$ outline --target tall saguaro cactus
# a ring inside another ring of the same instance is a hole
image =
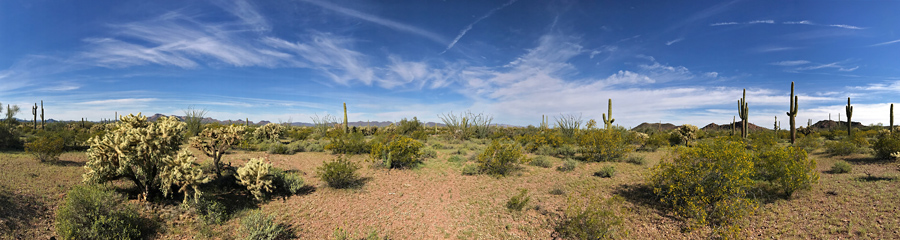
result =
[[[609,116],[607,119],[607,114],[602,114],[602,116],[605,126],[606,129],[611,129],[612,123],[616,120],[612,118],[611,112],[612,106],[612,102],[610,98],[608,101],[608,110]]]
[[[892,103],[890,106],[890,133],[893,134],[894,130],[894,116],[893,114],[894,106]]]
[[[852,136],[851,134],[852,124],[851,120],[853,111],[853,107],[851,105],[850,99],[848,96],[848,103],[845,109],[848,121],[847,122],[848,136]]]
[[[347,110],[346,103],[343,103],[344,113],[343,128],[344,126],[344,134],[349,133],[348,118],[347,114]]]
[[[797,115],[798,109],[798,97],[794,95],[794,82],[792,82],[791,87],[791,94],[790,101],[789,110],[786,114],[789,116],[791,145],[795,144],[796,136],[795,119]]]
[[[777,138],[777,134],[780,126],[778,120],[777,121],[777,116],[775,116],[774,125],[774,130]]]
[[[739,117],[741,117],[742,121],[742,128],[741,137],[743,138],[747,138],[748,130],[748,116],[749,110],[748,105],[746,101],[746,89],[744,89],[743,92],[743,96],[738,102]]]
[[[737,117],[733,116],[733,120],[731,124],[731,131],[732,129],[731,134],[732,136],[736,134],[735,133],[736,118]]]
[[[36,129],[37,109],[37,103],[34,103],[36,104],[32,107],[33,119],[33,129]]]
[[[41,99],[41,106],[40,104],[41,110],[41,114],[40,116],[42,121],[41,122],[41,126],[43,130],[44,127],[44,122],[45,124],[44,115],[43,101]]]

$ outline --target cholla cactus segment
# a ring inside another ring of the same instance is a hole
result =
[[[900,159],[900,152],[894,152],[896,153],[892,153],[891,156],[892,157],[895,159]]]
[[[262,200],[265,196],[265,192],[272,192],[275,188],[273,181],[274,176],[270,172],[272,167],[271,163],[265,162],[265,158],[253,158],[237,170],[238,176],[238,183],[246,187],[254,196],[258,200]]]
[[[191,147],[195,148],[201,151],[209,157],[213,158],[213,161],[216,175],[220,176],[220,171],[219,167],[221,158],[226,152],[241,141],[246,130],[246,126],[233,125],[222,128],[207,128],[202,131],[195,137],[191,139]]]
[[[89,160],[84,167],[87,172],[83,176],[84,182],[100,183],[121,178],[131,179],[142,192],[144,199],[154,190],[161,187],[158,176],[164,159],[174,156],[179,150],[184,137],[185,124],[174,117],[163,117],[154,122],[149,122],[146,117],[139,114],[135,116],[131,115],[122,117],[120,122],[117,122],[115,128],[105,135],[91,138],[86,142],[91,146],[87,153]]]
[[[161,180],[162,186],[161,190],[165,196],[170,196],[171,186],[175,186],[178,192],[184,193],[183,203],[187,203],[191,196],[187,191],[193,191],[193,198],[195,202],[199,199],[202,193],[199,189],[200,184],[206,183],[210,181],[203,172],[199,165],[195,163],[196,159],[189,151],[183,150],[175,157],[169,157],[164,159],[162,169],[159,176]]]
[[[686,124],[681,126],[672,134],[675,134],[680,137],[680,142],[686,145],[690,144],[689,143],[697,138],[697,133],[700,129],[696,126],[688,124]]]
[[[256,129],[252,134],[253,138],[260,140],[277,140],[285,130],[285,127],[279,124],[274,123],[270,123]]]

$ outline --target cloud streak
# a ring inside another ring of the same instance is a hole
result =
[[[896,40],[890,41],[874,44],[869,46],[870,47],[879,46],[888,45],[900,42],[900,39]]]
[[[383,18],[351,9],[343,7],[327,2],[315,0],[302,0],[305,2],[339,13],[344,15],[373,23],[396,30],[409,33],[420,36],[440,44],[444,44],[447,42],[445,38],[433,32],[406,24]]]
[[[803,20],[801,21],[785,21],[780,24],[787,25],[802,25],[819,26],[840,28],[847,29],[858,30],[862,30],[866,28],[851,25],[843,24],[818,24],[808,20]],[[754,21],[740,22],[722,22],[709,24],[709,26],[717,26],[740,25],[765,24],[774,24],[777,22],[774,20],[752,20]]]
[[[500,10],[516,2],[518,0],[510,0],[510,1],[498,7],[491,10],[487,13],[465,27],[451,42],[447,47],[441,54],[442,54],[451,49],[468,31],[472,29],[474,25],[483,20],[489,17],[495,13],[495,12]]]

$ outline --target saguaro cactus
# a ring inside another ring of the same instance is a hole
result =
[[[775,116],[774,125],[774,130],[777,138],[777,134],[780,126],[779,127],[779,123],[777,119],[777,116]]]
[[[344,113],[344,119],[343,123],[344,133],[349,133],[349,128],[348,121],[347,110],[346,103],[343,103]]]
[[[795,143],[796,137],[795,119],[797,115],[798,109],[798,97],[794,95],[794,82],[792,82],[791,87],[791,94],[790,101],[789,110],[786,114],[789,116],[790,132],[790,137],[792,146]]]
[[[894,106],[892,103],[890,106],[890,131],[892,135],[894,131],[893,122],[894,124],[894,117],[893,112]]]
[[[742,121],[742,130],[741,135],[742,139],[747,137],[748,129],[748,116],[749,110],[748,105],[746,101],[746,89],[744,89],[743,92],[743,96],[738,102],[739,116],[741,117]]]
[[[731,134],[732,136],[736,134],[735,133],[736,118],[737,117],[733,116],[733,120],[731,124],[731,131],[732,129]]]
[[[612,106],[612,102],[610,98],[608,101],[608,110],[609,116],[607,119],[607,114],[602,114],[602,116],[605,126],[606,129],[611,129],[612,123],[616,120],[612,118],[611,112]]]
[[[44,115],[43,101],[41,99],[41,114],[40,116],[42,121],[41,124],[42,130],[44,127],[44,122],[45,124]]]
[[[37,103],[34,103],[36,104],[32,107],[33,119],[33,129],[36,129],[37,109]]]
[[[850,99],[848,96],[848,103],[845,109],[848,121],[847,122],[848,136],[852,136],[851,134],[852,124],[851,117],[852,119],[853,108],[851,105]]]

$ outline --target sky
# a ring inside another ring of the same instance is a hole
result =
[[[280,1],[153,1],[109,0],[82,1],[0,0],[0,103],[20,105],[18,118],[31,119],[30,106],[43,100],[46,118],[66,120],[113,118],[115,113],[183,115],[189,107],[208,110],[207,116],[221,120],[244,119],[278,122],[311,122],[310,116],[341,115],[346,102],[350,121],[393,121],[415,117],[424,121],[440,122],[439,116],[469,111],[493,116],[493,122],[520,126],[539,125],[543,114],[553,119],[567,114],[600,121],[612,98],[612,116],[618,125],[631,128],[643,122],[686,124],[730,123],[737,114],[737,102],[746,88],[750,122],[771,129],[777,118],[786,129],[791,81],[799,98],[798,125],[829,118],[847,120],[843,109],[850,97],[855,110],[851,119],[866,124],[889,124],[889,107],[900,91],[900,1],[560,1],[526,0],[476,1],[343,1],[298,0]]]

